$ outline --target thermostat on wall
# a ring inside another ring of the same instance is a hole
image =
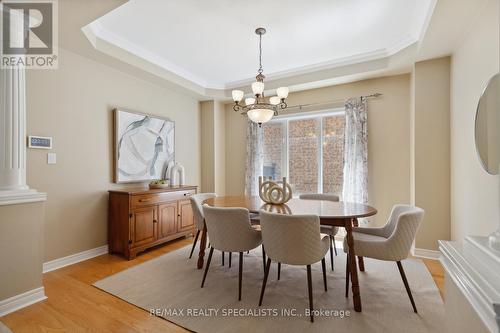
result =
[[[31,136],[28,136],[28,148],[47,149],[52,149],[52,137]]]

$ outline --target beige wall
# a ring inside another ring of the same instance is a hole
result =
[[[37,288],[42,287],[43,235],[44,202],[34,203],[0,206],[0,292],[0,301]]]
[[[48,193],[46,212],[44,262],[107,244],[107,190],[117,186],[112,184],[112,108],[119,107],[170,118],[175,122],[175,158],[185,166],[187,183],[196,185],[200,184],[200,120],[199,103],[193,98],[154,85],[70,52],[60,49],[58,70],[38,70],[27,71],[27,132],[31,135],[53,136],[53,152],[57,153],[57,165],[47,165],[47,150],[28,150],[27,178],[29,186]]]
[[[384,96],[369,101],[368,114],[369,156],[369,192],[370,202],[380,211],[373,220],[375,225],[381,225],[385,223],[392,207],[396,203],[410,203],[410,75],[394,76],[368,80],[347,84],[299,92],[291,93],[288,100],[289,105],[323,102],[380,92]],[[226,104],[226,192],[231,195],[235,195],[244,193],[246,153],[246,118],[233,111],[231,104]]]
[[[221,101],[208,101],[200,102],[201,116],[201,159],[202,163],[201,174],[201,191],[216,193],[219,195],[224,195],[226,190],[226,182],[225,171],[226,167],[225,140],[225,108]]]
[[[497,229],[500,217],[499,212],[499,177],[487,174],[482,168],[481,164],[476,155],[474,139],[474,123],[477,103],[487,82],[499,69],[499,0],[490,0],[481,13],[475,20],[457,50],[453,53],[451,71],[451,222],[451,229],[452,239],[461,239],[467,235],[487,235]]]
[[[215,116],[214,111],[214,101],[206,101],[200,102],[201,118],[201,159],[203,166],[201,169],[201,192],[215,192],[215,155],[214,132],[215,131],[214,124],[214,120]]]
[[[450,240],[450,58],[446,57],[417,63],[415,65],[413,75],[414,85],[413,98],[414,102],[413,111],[413,142],[414,164],[413,177],[413,203],[425,210],[425,217],[419,230],[416,241],[417,247],[434,250],[438,249],[437,240]]]

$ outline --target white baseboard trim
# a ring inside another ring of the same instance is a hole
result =
[[[441,255],[442,254],[438,251],[425,249],[418,248],[414,248],[413,252],[413,256],[421,258],[436,260],[439,260]]]
[[[60,268],[80,262],[86,260],[108,253],[108,245],[104,245],[93,249],[88,250],[78,253],[43,263],[43,274]]]
[[[1,317],[15,311],[43,300],[47,298],[44,291],[44,287],[40,287],[35,289],[34,289],[18,295],[0,301],[0,317]]]

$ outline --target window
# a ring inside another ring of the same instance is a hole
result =
[[[331,111],[299,116],[277,117],[272,121],[262,125],[263,133],[263,150],[264,176],[270,176],[277,180],[285,176],[293,186],[295,194],[310,193],[333,193],[340,194],[342,190],[343,167],[344,130],[345,120],[344,111]]]

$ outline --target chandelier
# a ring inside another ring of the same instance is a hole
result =
[[[276,90],[277,96],[273,96],[266,100],[264,93],[264,79],[262,63],[262,35],[266,34],[266,29],[260,27],[255,30],[255,32],[259,37],[259,66],[258,73],[256,77],[256,82],[252,83],[251,87],[253,92],[254,97],[245,98],[244,105],[240,104],[244,96],[244,92],[240,90],[232,90],[232,97],[235,103],[233,107],[234,111],[247,115],[250,120],[260,125],[271,120],[273,116],[278,115],[278,112],[287,108],[285,100],[288,96],[289,90],[287,87],[281,87]]]

